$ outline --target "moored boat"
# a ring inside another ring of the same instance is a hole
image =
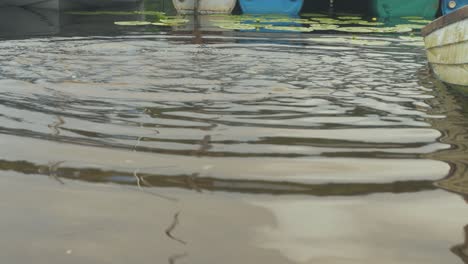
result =
[[[468,86],[468,5],[467,5],[437,19],[422,29],[421,33],[424,39],[428,60],[435,75],[442,81],[448,84]]]
[[[174,7],[175,7],[178,13],[183,14],[191,14],[196,12],[202,14],[228,13],[227,14],[231,13],[234,8],[236,4],[236,0],[173,0]]]
[[[243,13],[252,14],[276,14],[297,15],[303,6],[304,0],[240,0],[239,2]]]
[[[444,14],[445,15],[450,13],[467,5],[468,5],[468,0],[441,0],[441,8],[442,14]]]
[[[350,13],[364,14],[379,18],[396,18],[409,16],[414,17],[434,18],[439,8],[439,0],[351,0],[333,0],[333,10],[339,13],[343,12]],[[317,0],[313,0],[315,1],[320,2]]]
[[[396,17],[415,16],[431,18],[434,18],[436,14],[439,7],[439,0],[376,0],[372,0],[370,5],[372,14],[377,17]]]

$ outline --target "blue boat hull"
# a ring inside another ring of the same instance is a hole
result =
[[[250,14],[277,14],[296,15],[299,13],[302,7],[304,0],[240,0],[239,2],[243,13]]]
[[[456,10],[462,8],[460,7],[467,6],[468,4],[468,0],[442,0],[441,3],[441,8],[442,12],[444,15],[452,12]]]

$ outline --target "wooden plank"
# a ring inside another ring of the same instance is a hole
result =
[[[441,17],[437,19],[422,29],[421,32],[422,36],[425,37],[434,32],[447,26],[452,24],[463,20],[468,19],[468,6],[465,6],[447,15]]]

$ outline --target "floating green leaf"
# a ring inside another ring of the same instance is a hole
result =
[[[396,27],[404,28],[419,29],[423,29],[421,28],[425,27],[425,25],[417,24],[398,24],[400,25],[396,25]]]
[[[402,19],[411,20],[417,20],[424,19],[423,17],[417,16],[404,16],[406,17],[401,17]]]
[[[339,16],[338,19],[345,20],[360,20],[363,18],[360,16]]]
[[[368,26],[378,26],[383,25],[385,24],[381,22],[377,22],[361,21],[356,21],[356,24]]]
[[[223,29],[238,30],[254,30],[259,28],[254,25],[249,24],[233,23],[218,23],[220,24],[216,24],[216,26]]]
[[[314,30],[314,31],[327,30],[334,30],[340,27],[338,25],[326,24],[313,24],[308,27]]]
[[[411,19],[413,20],[408,20],[409,22],[414,23],[427,24],[433,22],[430,20],[419,19],[415,20],[417,19]]]
[[[185,24],[190,21],[186,19],[174,18],[172,19],[162,19],[157,22],[162,23],[166,25],[180,25]]]

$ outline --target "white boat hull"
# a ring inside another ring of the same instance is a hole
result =
[[[458,21],[454,22],[452,21],[446,25],[439,23],[440,27],[433,28],[434,30],[424,37],[428,61],[429,61],[436,76],[445,83],[466,86],[468,86],[468,16],[464,15],[459,17]],[[464,8],[466,13],[468,13],[468,6]]]
[[[199,1],[197,11],[202,14],[226,13],[231,13],[235,6],[237,0],[173,0],[174,7],[177,9],[178,13],[183,14],[193,14],[196,8],[196,1]]]

